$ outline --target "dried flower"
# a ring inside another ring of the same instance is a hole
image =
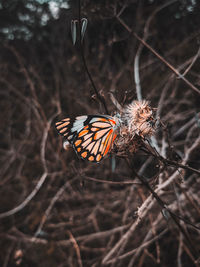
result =
[[[150,136],[153,134],[155,121],[153,117],[153,111],[151,107],[149,106],[149,102],[145,100],[141,101],[134,101],[126,107],[125,108],[123,112],[123,120],[126,125],[127,125],[129,133],[133,136],[137,135],[142,137],[146,136]]]
[[[125,107],[120,115],[118,115],[119,121],[120,119],[119,135],[115,142],[117,149],[117,154],[121,156],[128,153],[132,153],[136,152],[141,145],[141,137],[143,138],[147,136],[151,136],[155,130],[155,120],[153,117],[153,109],[149,106],[149,102],[145,100],[141,101],[134,101],[130,104]]]

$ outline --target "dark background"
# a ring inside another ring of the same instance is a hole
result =
[[[0,5],[0,95],[1,112],[0,143],[1,174],[0,185],[0,265],[4,267],[9,266],[178,266],[196,266],[200,241],[199,231],[186,224],[182,223],[197,251],[194,251],[171,220],[167,221],[156,201],[150,200],[150,193],[132,176],[123,159],[110,156],[99,164],[94,164],[79,160],[72,148],[67,151],[62,149],[62,141],[54,127],[54,123],[61,118],[89,114],[104,114],[105,110],[95,94],[82,62],[78,43],[73,47],[71,36],[71,19],[78,19],[78,1],[59,1],[1,0]],[[109,113],[113,114],[117,110],[110,97],[110,92],[123,107],[137,97],[134,79],[134,63],[141,43],[122,26],[115,16],[121,11],[120,18],[133,30],[197,88],[200,88],[199,59],[200,35],[200,0],[170,1],[136,0],[85,1],[81,2],[81,16],[89,20],[83,44],[84,52],[89,71],[100,94],[105,98]],[[173,147],[173,159],[199,169],[199,120],[200,95],[172,72],[168,67],[144,46],[139,53],[139,71],[143,98],[149,100],[152,107],[158,108],[157,115],[167,126],[167,132],[158,126],[155,136],[158,152],[168,158],[169,146]],[[160,191],[160,195],[174,212],[197,225],[200,219],[199,196],[200,180],[199,175],[193,172],[168,166],[157,175],[157,179],[151,179],[159,171],[159,162],[139,150],[134,156],[133,162],[135,170],[146,177],[155,189],[175,175],[177,177]],[[141,206],[139,219],[134,212]],[[126,181],[132,182],[137,184],[127,184]]]

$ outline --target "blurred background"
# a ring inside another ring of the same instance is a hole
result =
[[[105,114],[104,108],[95,95],[82,61],[79,44],[72,45],[71,30],[71,20],[78,19],[79,9],[79,1],[55,0],[0,0],[0,101],[1,105],[0,150],[1,169],[0,188],[0,266],[180,266],[197,266],[198,253],[194,252],[174,223],[161,213],[161,209],[149,193],[131,173],[124,160],[111,155],[98,164],[94,164],[80,160],[72,149],[63,150],[61,137],[57,134],[54,125],[57,120],[67,117],[89,114]],[[165,130],[159,126],[154,137],[154,145],[161,156],[199,169],[200,99],[200,60],[200,0],[175,0],[171,1],[157,0],[127,0],[81,1],[81,18],[87,18],[88,23],[83,43],[84,54],[88,68],[98,91],[105,99],[110,115],[118,109],[111,99],[116,99],[120,105],[124,106],[137,98],[135,77],[139,77],[142,98],[149,100],[152,107],[158,108],[155,116],[167,126]],[[139,150],[133,157],[134,170],[148,179],[154,189],[164,186],[158,193],[175,213],[197,225],[200,221],[199,193],[200,179],[198,172],[162,165],[158,160]],[[135,32],[190,82],[192,86],[187,84],[147,48],[143,46],[131,33],[127,31],[125,25]],[[197,252],[200,248],[199,230],[181,222]]]

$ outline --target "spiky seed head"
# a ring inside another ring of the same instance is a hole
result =
[[[155,129],[155,120],[153,117],[153,110],[150,106],[148,101],[145,100],[141,101],[134,101],[123,109],[121,114],[118,114],[120,125],[119,130],[119,134],[115,141],[116,149],[115,153],[119,156],[126,156],[131,153],[135,153],[140,147],[142,143],[141,137],[150,136],[154,133]]]
[[[126,107],[125,106],[124,113],[124,119],[126,122],[128,129],[128,130],[132,136],[137,135],[141,136],[142,137],[149,135],[150,136],[152,135],[154,131],[154,126],[153,128],[154,123],[152,123],[154,120],[153,115],[153,111],[149,104],[149,102],[145,100],[141,100],[143,101],[134,101]]]

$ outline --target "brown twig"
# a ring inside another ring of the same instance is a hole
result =
[[[177,77],[181,79],[193,90],[199,94],[200,94],[200,90],[196,87],[188,80],[182,75],[181,75],[177,69],[176,69],[160,55],[149,45],[142,39],[133,31],[129,28],[127,24],[119,17],[116,17],[117,19],[129,33],[133,34],[135,37],[136,38],[145,46],[158,58],[175,73]]]

